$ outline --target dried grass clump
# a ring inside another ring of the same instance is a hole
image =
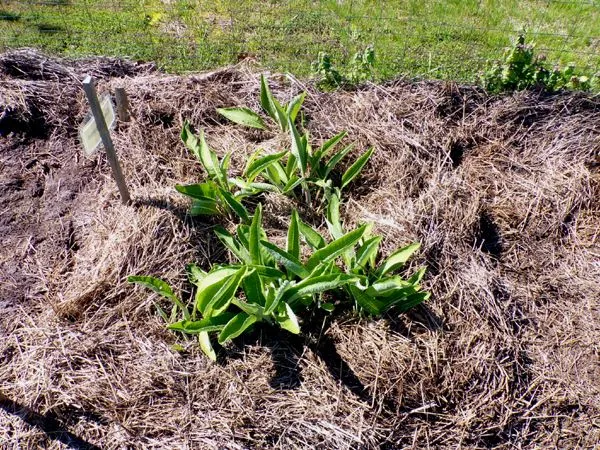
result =
[[[124,85],[131,97],[133,122],[119,125],[114,137],[135,204],[121,206],[105,160],[79,161],[75,127],[84,115],[83,96],[74,82],[40,82],[39,89],[52,89],[80,108],[66,121],[54,120],[50,103],[41,106],[48,132],[44,137],[12,135],[0,147],[3,165],[20,157],[14,148],[48,148],[58,166],[50,166],[37,217],[22,211],[28,234],[43,241],[36,252],[12,254],[2,249],[2,260],[22,265],[23,277],[11,285],[19,301],[0,297],[6,306],[0,321],[0,407],[0,440],[8,448],[32,447],[61,448],[60,433],[51,436],[21,419],[13,402],[37,412],[80,439],[105,449],[130,448],[593,448],[600,440],[600,367],[598,363],[600,276],[600,177],[596,160],[600,141],[600,118],[598,100],[578,94],[543,95],[532,91],[492,99],[476,89],[444,83],[392,83],[362,88],[354,92],[320,93],[309,86],[306,104],[310,132],[318,141],[346,128],[359,151],[370,144],[378,148],[362,179],[350,189],[345,210],[348,223],[374,221],[387,251],[414,240],[422,241],[422,252],[413,264],[427,264],[426,284],[433,294],[430,302],[406,315],[366,320],[342,314],[329,321],[317,316],[307,319],[301,339],[263,327],[225,350],[218,364],[210,364],[192,342],[165,331],[153,303],[163,301],[124,282],[126,274],[160,275],[189,295],[183,266],[192,260],[203,266],[228,257],[212,236],[211,223],[186,217],[186,202],[171,189],[175,183],[191,182],[204,176],[178,139],[184,118],[206,130],[208,141],[221,155],[232,150],[234,170],[241,171],[245,156],[260,146],[278,148],[280,136],[233,127],[215,114],[215,107],[249,104],[255,108],[259,76],[241,67],[202,75],[174,77],[154,73],[101,81],[100,91]],[[273,214],[267,229],[275,240],[283,237],[290,202],[268,197],[266,210]],[[287,99],[305,87],[295,80],[276,79],[271,82],[277,95]],[[20,230],[12,224],[1,229],[16,243]],[[9,77],[10,86],[32,86],[31,81]],[[31,292],[25,285],[33,279],[46,288]],[[29,198],[14,197],[15,207],[23,208]],[[170,348],[177,342],[183,351]]]

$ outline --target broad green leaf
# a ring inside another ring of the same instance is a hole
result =
[[[211,216],[214,215],[218,215],[221,213],[218,202],[216,200],[207,198],[203,200],[197,199],[193,201],[189,211],[190,215],[194,216],[205,215]]]
[[[282,299],[293,306],[296,300],[305,296],[311,296],[315,294],[335,289],[347,284],[356,282],[358,278],[352,275],[342,274],[330,274],[321,276],[307,278],[296,284],[288,288],[285,292]]]
[[[400,312],[405,312],[422,303],[430,298],[430,292],[418,292],[409,296],[401,301],[394,302],[393,306],[397,308]]]
[[[274,267],[263,265],[248,264],[247,267],[255,270],[262,278],[271,279],[281,279],[286,277],[286,274]],[[266,251],[264,252],[269,254]]]
[[[381,314],[386,311],[387,302],[383,300],[375,298],[365,293],[364,291],[353,285],[351,285],[347,288],[349,288],[351,294],[358,306],[364,310],[369,314],[377,316]]]
[[[373,283],[367,288],[365,292],[369,295],[374,296],[385,296],[397,293],[401,291],[406,292],[407,288],[413,290],[413,285],[404,280],[398,276],[392,276],[390,277],[386,277],[380,280]]]
[[[251,264],[252,261],[249,253],[247,249],[242,246],[226,229],[221,226],[217,226],[214,230],[215,233],[219,239],[236,257],[240,262],[247,264]]]
[[[270,291],[267,297],[267,302],[265,308],[265,316],[273,313],[279,305],[282,298],[288,288],[291,284],[288,280],[284,280],[281,284],[274,292]]]
[[[287,131],[287,117],[286,112],[277,100],[272,94],[264,76],[261,74],[261,88],[260,99],[262,107],[267,113],[279,126],[282,131]]]
[[[342,183],[341,187],[342,189],[347,186],[350,182],[356,178],[370,158],[375,148],[371,148],[362,154],[342,176]]]
[[[266,183],[252,182],[248,182],[240,178],[229,178],[228,182],[242,190],[234,195],[239,199],[248,195],[253,195],[258,194],[264,191],[278,193],[280,192],[280,189],[272,184]]]
[[[182,140],[186,146],[199,161],[201,160],[200,151],[199,152],[200,145],[197,138],[191,130],[190,123],[186,120],[184,124],[180,135]]]
[[[257,182],[253,182],[248,184],[249,188],[253,190],[257,193],[259,193],[263,191],[266,192],[280,193],[281,192],[279,188],[275,185],[267,183]]]
[[[300,327],[296,316],[289,304],[284,302],[284,303],[279,304],[278,310],[278,314],[276,319],[281,328],[286,330],[294,334],[300,334]]]
[[[190,314],[187,308],[183,303],[173,292],[171,287],[164,281],[158,278],[147,276],[129,276],[127,279],[128,282],[138,284],[150,289],[153,291],[170,300],[179,308],[186,319],[190,320]]]
[[[327,213],[327,219],[329,227],[330,233],[334,239],[338,239],[344,235],[340,217],[340,195],[339,190],[336,189],[335,192],[331,193],[328,198]]]
[[[302,264],[296,257],[281,249],[275,245],[267,241],[261,241],[262,245],[277,262],[285,267],[288,271],[301,278],[303,278],[309,275],[309,273]]]
[[[356,254],[356,258],[355,267],[361,269],[366,270],[368,265],[374,268],[375,261],[378,251],[382,236],[374,236],[363,243],[358,250]]]
[[[260,116],[250,109],[246,107],[233,107],[229,108],[218,108],[217,112],[233,122],[245,126],[260,129],[265,129],[265,125],[263,120]]]
[[[297,170],[299,170],[298,161],[296,157],[293,153],[290,153],[287,160],[285,170],[286,175],[288,179],[291,179]]]
[[[283,151],[281,152],[267,155],[256,159],[247,165],[245,171],[245,175],[251,183],[259,174],[265,170],[271,165],[280,160],[289,152]]]
[[[304,238],[308,244],[312,249],[317,250],[326,246],[326,242],[322,235],[315,230],[315,229],[301,221],[299,221],[299,229],[300,233]]]
[[[306,266],[310,271],[320,263],[332,260],[339,256],[346,251],[354,246],[363,235],[367,226],[362,224],[362,226],[346,234],[330,243],[324,247],[316,251],[309,259],[306,264]]]
[[[255,211],[250,228],[249,237],[249,250],[253,265],[254,264],[261,265],[263,264],[260,245],[260,240],[262,236],[262,229],[261,225],[262,219],[262,205],[260,204],[256,207]]]
[[[195,297],[196,309],[206,316],[205,311],[207,306],[226,281],[235,274],[240,269],[224,267],[212,271],[205,276],[198,285],[198,288]]]
[[[290,119],[292,123],[294,123],[304,101],[307,92],[303,92],[292,99],[287,105],[286,110],[286,114]]]
[[[186,272],[187,272],[190,283],[195,284],[199,283],[206,275],[207,273],[203,270],[193,263],[190,263],[186,265]]]
[[[206,305],[203,311],[203,315],[210,316],[218,316],[224,312],[235,295],[243,279],[247,273],[247,268],[244,266],[237,271],[237,272],[226,278],[212,298]]]
[[[236,298],[232,299],[232,303],[245,313],[251,316],[256,316],[257,320],[261,321],[264,315],[264,308],[258,304],[250,303],[241,300]]]
[[[216,156],[210,149],[207,144],[202,129],[198,138],[191,132],[188,121],[184,125],[181,135],[183,141],[201,163],[211,178],[218,178],[220,175],[218,165],[215,165]]]
[[[149,276],[128,276],[127,280],[128,282],[138,284],[150,289],[155,292],[167,298],[172,299],[175,295],[172,289],[169,284],[162,280],[158,278]]]
[[[209,181],[204,183],[185,185],[175,185],[175,189],[180,193],[195,199],[203,200],[210,199],[216,199],[218,194],[219,190],[218,186],[214,183]]]
[[[299,163],[300,172],[303,177],[307,176],[306,175],[308,163],[308,154],[305,140],[299,135],[298,131],[293,123],[288,119],[288,126],[290,131],[291,141],[291,154],[296,158]]]
[[[292,191],[299,185],[304,181],[304,178],[299,178],[295,175],[293,174],[290,178],[288,182],[284,187],[282,191],[283,191],[284,195]]]
[[[412,284],[414,285],[418,285],[421,281],[426,271],[426,267],[422,267],[410,277],[407,281],[407,282]]]
[[[322,145],[314,154],[314,160],[319,161],[323,158],[328,155],[331,150],[347,135],[347,131],[343,131],[331,138]]]
[[[276,109],[274,105],[274,100],[272,96],[271,92],[264,76],[265,75],[261,75],[260,82],[261,80],[260,100],[261,106],[266,113],[275,121],[277,121],[277,114]]]
[[[278,186],[282,186],[286,184],[288,180],[288,177],[283,167],[280,162],[275,162],[266,167],[266,172],[263,172],[263,176],[272,183]]]
[[[248,315],[242,311],[235,316],[231,319],[221,332],[218,337],[218,341],[221,345],[233,339],[234,339],[240,335],[257,321],[257,317]]]
[[[323,177],[328,177],[335,167],[353,148],[353,144],[350,144],[341,150],[335,153],[330,160],[326,164],[324,172]]]
[[[209,336],[207,332],[201,332],[198,336],[199,345],[201,349],[211,360],[216,361],[216,354],[214,350]]]
[[[222,173],[225,177],[227,177],[227,173],[229,169],[231,161],[231,152],[228,152],[221,161],[220,164],[220,169]]]
[[[380,268],[378,272],[380,275],[384,275],[397,269],[401,267],[420,247],[420,243],[414,243],[409,245],[398,250],[388,257],[385,261]]]
[[[263,288],[260,276],[259,277],[258,271],[254,270],[246,277],[242,280],[242,285],[247,301],[261,306],[266,306],[266,300],[265,296],[263,292]]]
[[[212,165],[215,171],[213,178],[219,185],[223,189],[227,190],[229,189],[227,172],[223,170],[220,163],[216,153],[210,151],[210,157],[212,161]]]
[[[242,203],[237,200],[231,193],[226,190],[222,189],[221,194],[223,198],[226,203],[236,214],[244,223],[250,223],[250,219],[249,214],[247,210]]]
[[[286,249],[288,253],[298,260],[300,259],[300,244],[299,221],[298,212],[294,209],[292,212],[290,223],[288,230],[287,239],[287,245]]]
[[[178,331],[190,334],[198,334],[204,332],[208,333],[210,332],[221,331],[227,323],[234,315],[233,313],[223,313],[222,315],[211,317],[206,317],[198,321],[183,320],[169,325],[166,327],[173,331]]]
[[[333,303],[323,303],[320,305],[321,309],[322,309],[328,312],[334,312],[332,311],[336,308],[335,307]]]

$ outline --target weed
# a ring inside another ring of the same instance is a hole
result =
[[[505,50],[502,61],[493,63],[479,79],[487,90],[493,93],[521,90],[537,86],[550,92],[555,92],[563,89],[582,90],[589,90],[596,80],[576,72],[574,63],[569,63],[564,69],[557,66],[549,69],[543,55],[535,56],[535,44],[526,44],[524,35],[520,35],[513,46]]]
[[[316,61],[311,64],[312,72],[318,77],[317,85],[323,89],[333,89],[342,86],[347,86],[356,85],[373,78],[373,72],[375,60],[375,53],[373,45],[369,45],[365,49],[354,54],[350,61],[347,71],[342,72],[338,71],[333,64],[330,55],[324,52],[319,53]]]

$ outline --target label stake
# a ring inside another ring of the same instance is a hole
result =
[[[124,88],[120,87],[115,88],[115,97],[117,109],[117,113],[120,121],[125,122],[129,122],[130,118],[129,109],[129,104],[128,97]]]
[[[123,176],[122,172],[113,144],[97,95],[92,77],[88,75],[83,82],[83,86],[97,129],[99,133],[106,152],[108,161],[111,167],[113,175],[119,190],[122,202],[126,204],[130,203],[130,195]]]

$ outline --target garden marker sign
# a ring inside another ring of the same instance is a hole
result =
[[[101,142],[104,146],[111,169],[119,190],[122,201],[125,205],[130,202],[130,197],[121,169],[110,135],[109,127],[113,125],[115,120],[115,112],[109,95],[103,97],[102,101],[99,102],[93,80],[91,76],[87,76],[83,82],[83,87],[91,109],[92,117],[82,125],[80,135],[84,149],[86,155],[92,155]]]
[[[84,151],[85,156],[91,156],[95,154],[102,141],[95,119],[92,114],[83,123],[80,129],[80,136]],[[105,94],[100,100],[101,111],[108,129],[112,129],[115,125],[116,119],[115,111],[109,94]]]

